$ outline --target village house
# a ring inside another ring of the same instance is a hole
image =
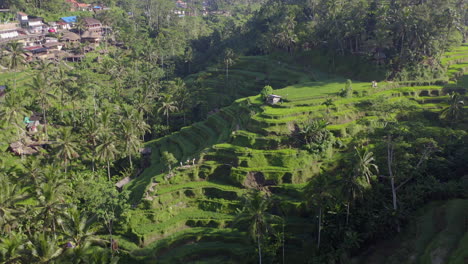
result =
[[[63,48],[64,44],[60,42],[50,42],[48,43],[44,43],[43,46],[45,48],[48,50],[61,50]]]
[[[99,34],[102,30],[102,25],[100,21],[96,19],[88,17],[87,18],[83,18],[83,21],[87,30],[87,31],[94,32],[99,32]]]
[[[32,18],[28,19],[27,27],[26,27],[31,34],[38,34],[42,33],[44,28],[43,19],[38,17],[39,18]]]
[[[85,31],[81,36],[82,41],[84,42],[95,43],[99,43],[101,40],[101,34],[97,32],[87,31]]]
[[[89,11],[91,4],[81,3],[75,0],[66,0],[66,2],[70,4],[70,11]]]
[[[6,40],[15,38],[19,37],[19,34],[17,29],[11,29],[7,30],[0,30],[0,40]]]
[[[17,14],[18,20],[19,21],[21,26],[27,26],[28,24],[28,16],[27,14],[22,12],[18,12]]]
[[[57,25],[60,27],[58,28],[62,27],[62,29],[70,29],[74,26],[77,21],[77,16],[71,16],[67,17],[62,17],[61,16],[60,21],[57,22]]]
[[[67,47],[73,47],[78,44],[80,40],[80,36],[72,32],[66,31],[61,38],[61,41],[64,42]]]

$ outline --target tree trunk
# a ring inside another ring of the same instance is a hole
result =
[[[107,160],[107,164],[108,176],[109,181],[111,181],[110,168],[110,162],[111,161]]]
[[[320,246],[321,234],[321,219],[322,209],[320,206],[319,211],[319,216],[318,231],[317,247],[317,248],[318,250]]]
[[[167,121],[167,125],[169,128],[169,112],[167,112],[166,117]]]
[[[346,227],[348,224],[349,217],[350,207],[350,203],[348,200],[347,204],[347,208],[346,223]]]
[[[258,244],[259,264],[263,263],[262,262],[262,255],[261,248],[260,235],[258,235],[257,240]]]
[[[283,229],[282,236],[283,236],[282,241],[282,263],[284,264],[285,262],[285,239],[284,226],[285,228],[284,219],[283,221],[283,227],[282,225]]]
[[[393,208],[396,212],[397,208],[397,202],[396,191],[394,181],[394,177],[392,169],[393,157],[393,147],[391,147],[391,143],[390,142],[391,138],[389,138],[389,140],[387,148],[387,156],[388,154],[387,162],[390,180],[391,180],[392,195],[393,201]]]
[[[129,154],[129,160],[130,168],[133,169],[132,156],[133,155]]]
[[[44,103],[42,103],[43,112],[44,124],[44,129],[46,137],[47,141],[48,139],[47,125],[46,112],[44,107]]]
[[[397,207],[397,195],[394,181],[394,177],[392,169],[393,157],[394,153],[393,146],[391,146],[391,136],[389,136],[389,139],[387,148],[388,160],[387,158],[388,163],[389,177],[390,177],[392,192],[393,208],[396,214],[398,208]],[[395,222],[397,229],[398,234],[400,231],[400,226],[397,220],[395,220]]]

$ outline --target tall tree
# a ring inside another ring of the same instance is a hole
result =
[[[27,85],[35,92],[36,101],[40,104],[43,116],[44,130],[47,138],[48,137],[47,124],[47,116],[46,114],[51,104],[52,100],[56,98],[55,94],[52,92],[51,87],[47,81],[45,76],[43,74],[39,74],[34,76],[31,83]]]
[[[321,248],[320,247],[321,241],[321,236],[323,216],[323,212],[330,203],[333,198],[330,189],[330,184],[327,175],[322,174],[313,178],[308,183],[305,188],[305,193],[307,202],[312,206],[318,209],[317,215],[318,219],[317,238],[317,249]]]
[[[141,143],[135,130],[135,127],[133,122],[129,120],[124,120],[126,121],[121,122],[121,129],[122,127],[121,133],[123,142],[124,151],[128,157],[131,170],[132,168],[133,170],[132,154],[133,155],[137,154],[140,148],[141,144]]]
[[[66,174],[68,166],[70,160],[80,157],[77,151],[78,147],[77,143],[74,138],[72,132],[71,128],[64,127],[59,131],[55,145],[57,153],[56,154],[58,158],[62,160],[64,165],[65,171]]]
[[[118,152],[115,144],[116,140],[114,135],[109,133],[102,133],[99,137],[99,144],[96,148],[96,154],[98,159],[107,163],[107,172],[109,181],[111,181],[110,166],[110,162],[116,159],[117,155]]]
[[[176,104],[176,102],[172,101],[172,96],[166,95],[163,99],[159,108],[158,107],[158,112],[161,113],[162,113],[166,116],[167,126],[169,126],[169,114],[178,110],[178,108]]]
[[[257,244],[258,256],[260,264],[262,263],[262,244],[264,241],[265,236],[272,233],[272,224],[276,222],[276,223],[280,223],[280,217],[267,212],[271,204],[271,200],[263,193],[259,191],[251,191],[244,196],[244,206],[242,210],[237,216],[234,223],[248,223],[248,227],[249,233],[252,238]]]

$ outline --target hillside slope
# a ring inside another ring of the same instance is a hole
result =
[[[144,263],[249,263],[255,261],[255,248],[251,246],[247,235],[232,227],[232,221],[241,205],[241,197],[249,189],[267,189],[281,205],[287,217],[285,227],[287,233],[286,260],[290,263],[299,263],[308,257],[314,230],[314,222],[307,213],[302,190],[305,182],[330,165],[332,153],[336,153],[335,158],[343,151],[328,147],[320,156],[298,147],[294,137],[298,125],[310,119],[324,119],[328,121],[328,128],[339,141],[346,143],[359,131],[371,130],[381,125],[378,116],[373,116],[368,103],[375,99],[395,104],[413,102],[416,112],[437,113],[446,106],[447,94],[453,91],[464,91],[465,87],[455,82],[466,75],[462,66],[468,55],[467,51],[460,60],[460,54],[447,55],[446,60],[449,70],[461,69],[456,78],[449,82],[436,85],[419,86],[402,83],[379,83],[378,88],[372,88],[369,82],[352,82],[353,95],[350,99],[336,95],[345,87],[346,79],[334,76],[323,76],[299,80],[294,78],[289,82],[294,84],[275,90],[275,94],[282,95],[284,103],[272,106],[264,105],[259,96],[253,96],[241,99],[211,115],[205,120],[165,137],[148,143],[152,147],[151,166],[124,188],[132,192],[132,202],[135,206],[128,216],[129,222],[127,226],[121,227],[119,239],[121,246],[130,252],[131,259]],[[180,166],[169,172],[160,156],[166,151],[173,154]],[[332,99],[334,106],[330,107],[323,104],[326,99]],[[388,116],[397,115],[393,112],[387,112]],[[453,241],[465,241],[459,237]],[[454,250],[451,254],[457,258]]]
[[[418,263],[425,264],[462,264],[468,262],[468,230],[467,226],[468,216],[468,199],[455,200],[435,202],[429,204],[419,210],[414,218],[403,231],[402,234],[389,241],[384,241],[368,249],[366,254],[361,257],[354,260],[354,263],[381,264],[414,264]]]

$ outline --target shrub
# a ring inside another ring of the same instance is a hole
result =
[[[266,100],[267,96],[273,93],[273,88],[270,86],[268,85],[264,87],[261,91],[261,96],[263,100]]]

